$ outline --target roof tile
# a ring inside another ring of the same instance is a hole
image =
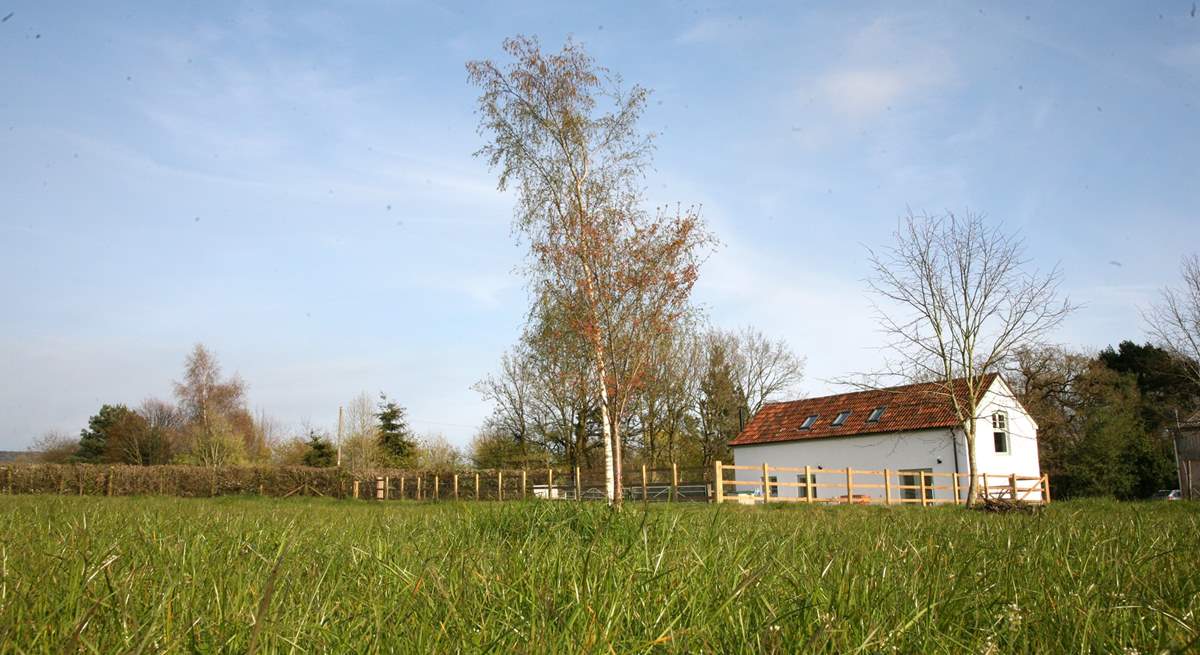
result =
[[[784,402],[765,404],[746,426],[739,436],[730,442],[732,446],[909,431],[957,426],[959,421],[941,383],[919,383],[883,389],[864,391]],[[846,410],[852,413],[842,426],[833,426],[832,422],[838,413]],[[883,414],[877,422],[867,422],[870,412],[877,407],[886,407]],[[805,418],[813,415],[819,416],[811,429],[800,428]],[[984,377],[983,390],[991,386],[997,374],[991,373]],[[966,391],[961,379],[955,381],[958,393]]]

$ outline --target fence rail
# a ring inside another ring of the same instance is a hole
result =
[[[714,465],[715,503],[736,502],[743,504],[797,503],[862,504],[918,504],[922,506],[965,502],[971,480],[970,473],[939,472],[916,469],[833,469],[806,467],[775,467],[765,463],[759,466],[731,465],[716,461]],[[1047,476],[1003,475],[982,472],[974,477],[982,497],[1032,504],[1048,504],[1051,499]],[[778,474],[796,474],[797,482],[782,481]],[[738,471],[753,471],[756,475],[739,478]],[[780,491],[796,489],[795,495]],[[821,490],[833,490],[823,495]]]
[[[606,499],[604,471],[575,468],[501,469],[444,471],[385,469],[355,471],[333,468],[258,466],[205,467],[174,465],[139,466],[84,464],[14,464],[0,467],[0,492],[9,494],[114,495],[167,495],[185,497],[207,497],[224,495],[301,496],[389,500],[465,500],[496,501],[526,499],[571,500]],[[712,492],[709,468],[683,468],[673,465],[667,468],[642,467],[623,476],[625,499],[650,502],[709,502]]]
[[[141,466],[81,464],[19,464],[0,467],[0,491],[9,494],[210,496],[247,495],[286,497],[297,495],[355,499],[500,501],[526,499],[565,500],[605,500],[606,490],[603,471],[553,468],[502,470],[419,471],[395,469],[351,471],[345,469],[271,466],[249,467]],[[625,500],[644,502],[686,502],[902,504],[932,505],[964,502],[969,478],[967,474],[921,471],[730,465],[717,461],[712,468],[694,469],[641,467],[627,472],[622,479]],[[1046,477],[980,475],[975,479],[984,496],[1033,503],[1050,503],[1050,495]],[[797,474],[796,482],[780,479],[779,474]],[[738,473],[754,472],[749,478],[738,478]]]

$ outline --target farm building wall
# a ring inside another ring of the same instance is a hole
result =
[[[943,428],[916,431],[790,441],[737,446],[733,448],[735,465],[758,467],[765,463],[773,467],[811,467],[818,484],[844,483],[844,475],[822,474],[821,469],[910,470],[925,469],[935,473],[952,473],[956,470],[964,475],[970,471],[963,431]],[[996,477],[997,486],[1009,475],[1040,477],[1036,424],[1017,401],[1002,379],[998,378],[981,402],[977,428],[977,444],[976,453],[978,473]],[[992,416],[997,411],[1003,411],[1007,418],[1009,453],[996,453]],[[843,488],[816,488],[813,495],[818,498],[840,497],[847,493]],[[748,482],[761,480],[761,472],[738,470],[735,479]],[[786,497],[796,497],[804,493],[803,488],[778,487],[777,494]],[[803,474],[776,474],[777,482],[793,483],[802,482]],[[855,479],[861,484],[882,484],[882,476],[859,476]],[[953,489],[929,491],[932,498],[953,499]],[[854,493],[883,499],[883,489],[861,489]],[[934,478],[932,483],[939,486],[951,486],[950,478],[942,476]],[[1029,495],[1029,500],[1041,500],[1040,491]],[[753,487],[740,485],[737,490],[748,493]],[[966,480],[964,476],[961,480],[964,497]],[[893,491],[893,498],[900,497],[900,491]]]

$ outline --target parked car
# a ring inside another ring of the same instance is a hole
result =
[[[1173,501],[1182,499],[1182,495],[1181,490],[1177,489],[1172,490],[1160,490],[1153,495],[1151,499],[1158,500],[1166,500]]]

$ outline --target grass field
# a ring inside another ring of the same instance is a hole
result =
[[[1185,652],[1200,649],[1200,505],[1064,501],[1039,515],[988,515],[954,508],[798,507],[630,506],[616,516],[600,505],[563,502],[433,504],[231,498],[206,500],[19,496],[0,498],[0,652],[646,652],[1000,652]]]

